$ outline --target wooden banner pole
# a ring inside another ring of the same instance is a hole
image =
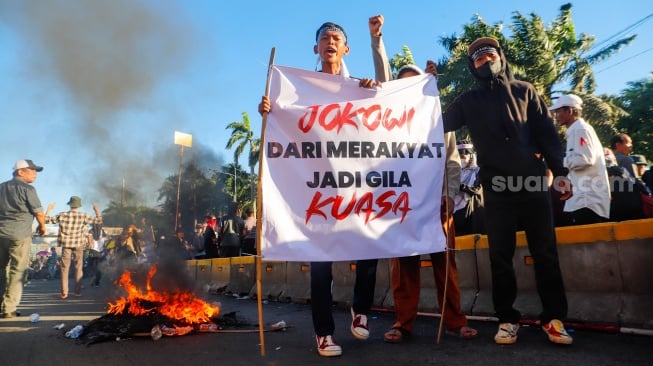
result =
[[[448,173],[445,167],[444,179],[445,209],[445,221],[443,225],[445,240],[445,277],[441,310],[441,315],[437,335],[436,344],[440,344],[444,322],[447,299],[447,295],[449,276],[449,270],[450,264],[449,259],[450,255],[449,250],[450,230],[449,223],[450,225],[448,190]],[[455,240],[454,236],[453,240]]]
[[[257,250],[256,263],[256,275],[257,299],[259,326],[259,333],[261,349],[261,356],[265,357],[265,350],[264,331],[265,333],[262,302],[262,288],[261,284],[262,262],[261,248],[262,238],[261,222],[262,210],[262,187],[261,180],[263,169],[264,160],[263,155],[265,144],[265,133],[268,113],[262,114],[262,122],[259,155],[259,170],[257,188],[257,198],[256,205],[257,227],[256,246]],[[269,96],[270,81],[272,64],[274,64],[275,48],[273,47],[270,53],[267,78],[265,90],[265,96]]]

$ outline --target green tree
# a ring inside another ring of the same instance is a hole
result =
[[[393,75],[396,75],[396,72],[403,66],[408,64],[412,64],[417,65],[414,59],[411,51],[407,45],[402,45],[402,53],[394,55],[389,61],[392,72],[393,70]]]
[[[160,206],[160,210],[163,218],[163,230],[167,233],[174,230],[175,214],[177,211],[177,191],[179,188],[179,218],[178,222],[181,227],[188,232],[192,231],[196,223],[205,216],[216,211],[218,202],[217,197],[216,183],[212,180],[206,177],[204,173],[198,168],[195,162],[192,161],[185,164],[182,170],[181,183],[179,186],[179,176],[177,175],[167,177],[159,190],[159,201],[163,201]]]
[[[252,180],[250,176],[237,165],[231,163],[221,167],[219,170],[213,170],[212,179],[216,181],[217,186],[221,186],[222,199],[218,203],[219,210],[225,212],[232,201],[237,202],[242,209],[253,204],[253,202],[249,197],[251,190],[251,184]]]
[[[229,123],[226,128],[232,130],[231,135],[225,148],[230,149],[234,148],[234,164],[237,164],[238,160],[243,153],[248,149],[248,166],[250,170],[249,176],[252,180],[255,176],[254,170],[259,161],[260,143],[260,138],[255,137],[254,132],[251,128],[249,117],[247,113],[243,112],[242,114],[243,120]],[[249,202],[255,202],[255,184],[251,180],[249,185],[250,193]]]
[[[125,227],[135,222],[137,210],[138,210],[136,206],[124,206],[121,202],[111,201],[106,209],[102,211],[103,220],[103,224],[107,226],[118,227]]]
[[[438,61],[438,71],[441,75],[438,80],[443,107],[462,93],[474,87],[475,82],[468,69],[467,45],[479,37],[490,36],[496,38],[502,46],[508,62],[516,78],[532,82],[548,103],[559,93],[575,93],[585,100],[584,116],[587,121],[595,127],[603,143],[616,131],[614,126],[618,117],[624,114],[609,96],[598,97],[594,95],[596,84],[592,66],[604,61],[634,40],[636,36],[625,37],[594,50],[595,37],[581,33],[577,38],[571,12],[572,4],[565,4],[560,7],[558,15],[549,26],[540,17],[532,12],[528,17],[518,12],[513,12],[512,20],[509,26],[513,33],[510,38],[503,35],[503,21],[492,25],[486,23],[480,15],[475,15],[469,23],[464,25],[462,35],[441,36],[440,42],[449,54]],[[565,85],[569,86],[564,89],[555,89]],[[459,138],[465,137],[466,133],[459,134]]]
[[[512,21],[509,26],[513,33],[511,38],[503,36],[503,23],[499,22],[493,25],[487,24],[478,13],[471,22],[463,26],[463,35],[457,36],[441,37],[440,42],[450,55],[442,59],[438,64],[438,68],[444,74],[439,81],[441,88],[449,92],[448,100],[473,87],[474,81],[468,71],[467,45],[477,38],[489,35],[499,40],[515,77],[533,83],[541,94],[550,100],[556,86],[568,84],[570,92],[582,94],[591,94],[595,93],[596,83],[592,66],[604,61],[632,42],[636,35],[619,39],[594,51],[595,37],[582,33],[577,38],[571,12],[572,5],[568,3],[561,6],[558,15],[550,25],[546,25],[541,17],[534,13],[527,17],[519,12],[513,12]]]
[[[557,17],[549,26],[545,26],[542,18],[533,13],[528,18],[518,12],[514,12],[510,27],[513,31],[513,38],[507,42],[508,47],[507,54],[518,76],[532,82],[544,96],[550,97],[556,91],[554,87],[563,84],[569,84],[569,91],[578,94],[593,94],[597,86],[592,67],[604,61],[632,42],[636,35],[623,38],[596,49],[594,36],[583,33],[576,37],[571,11],[572,5],[568,3],[561,6]]]
[[[649,161],[653,161],[653,102],[653,73],[651,73],[649,79],[644,79],[639,81],[629,82],[627,87],[616,101],[628,114],[622,117],[617,124],[619,131],[627,133],[632,138],[634,147],[633,148],[635,154],[644,154]]]

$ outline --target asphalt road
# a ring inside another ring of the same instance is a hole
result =
[[[85,324],[104,315],[115,290],[108,282],[99,287],[84,287],[82,297],[62,300],[58,297],[59,281],[36,280],[27,285],[19,310],[23,313],[20,317],[0,320],[0,365],[22,366],[33,365],[137,365],[141,366],[208,365],[417,365],[590,365],[594,366],[637,365],[653,365],[653,337],[571,329],[575,343],[570,346],[560,346],[549,343],[541,330],[536,327],[521,327],[517,345],[497,346],[492,340],[498,324],[488,321],[471,321],[470,325],[479,329],[480,337],[474,340],[462,340],[446,335],[437,343],[438,318],[420,316],[414,335],[401,344],[388,344],[383,342],[383,334],[393,323],[393,314],[389,312],[374,312],[370,318],[371,336],[367,341],[356,340],[349,332],[350,317],[348,309],[333,308],[337,326],[335,337],[343,348],[343,355],[334,359],[317,356],[309,304],[269,302],[263,304],[263,322],[268,325],[284,320],[290,327],[286,330],[269,332],[264,334],[265,356],[261,354],[256,301],[222,294],[199,293],[206,301],[219,303],[223,314],[234,312],[241,326],[224,329],[240,331],[229,333],[193,333],[183,336],[165,336],[156,342],[149,337],[136,337],[85,345],[64,336],[65,331],[77,324]],[[28,317],[33,313],[40,314],[40,322],[32,323]],[[59,331],[53,327],[62,322],[66,326]]]

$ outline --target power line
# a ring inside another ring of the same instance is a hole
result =
[[[631,31],[637,28],[653,17],[653,12],[645,17],[639,20],[628,26],[622,30],[616,33],[604,40],[593,45],[590,49],[591,50],[598,48],[616,38],[621,36],[623,34]]]
[[[645,17],[639,20],[628,26],[622,30],[616,33],[604,40],[593,45],[592,49],[599,47],[615,38],[620,37],[622,33],[623,34],[631,31],[637,28],[653,17],[653,12]]]
[[[625,62],[643,54],[652,50],[653,50],[653,47],[639,53],[625,59],[621,61],[609,66],[605,68],[595,72],[595,74],[601,73],[602,72],[619,65]]]
[[[619,37],[629,32],[631,32],[642,25],[649,20],[653,18],[653,13],[650,14],[631,24],[622,30],[612,35],[604,40],[593,45],[589,50],[594,50],[600,47],[604,47],[604,45]],[[649,48],[630,57],[629,57],[595,72],[593,73],[597,74],[615,67],[626,62],[644,54],[652,50],[653,48]]]

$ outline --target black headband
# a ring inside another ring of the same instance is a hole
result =
[[[320,37],[321,34],[327,31],[332,31],[336,32],[341,33],[344,39],[345,43],[347,43],[347,37],[346,33],[342,27],[334,23],[330,22],[326,22],[320,26],[316,32],[316,43]]]
[[[492,46],[488,45],[479,48],[472,53],[471,57],[474,62],[476,59],[482,55],[487,54],[493,54],[498,55],[498,52],[496,48]]]

